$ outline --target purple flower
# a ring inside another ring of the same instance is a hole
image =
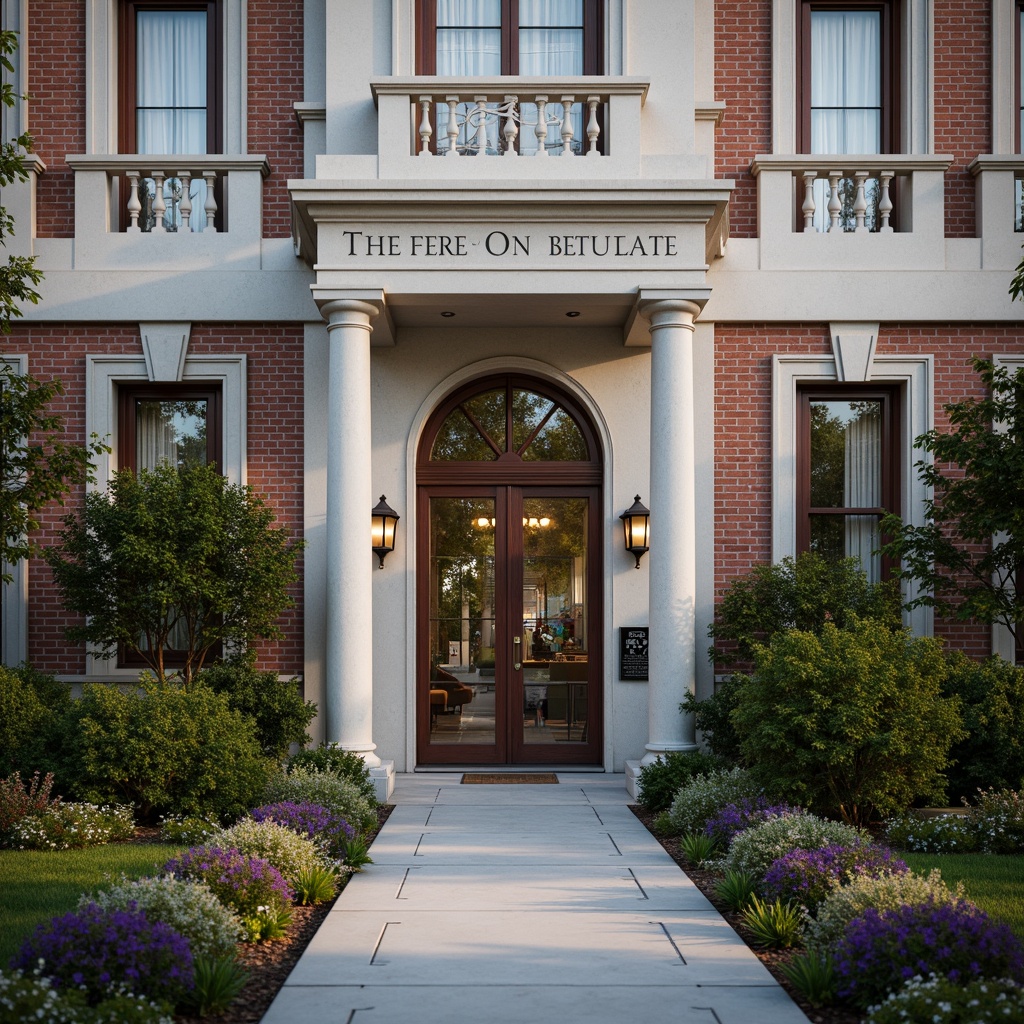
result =
[[[847,845],[833,844],[814,850],[794,849],[774,861],[767,870],[763,885],[765,893],[770,897],[797,901],[813,913],[824,899],[837,888],[861,875],[875,877],[884,874],[905,874],[909,868],[887,848],[868,842],[860,842]]]
[[[135,910],[103,910],[93,902],[81,910],[55,918],[48,924],[41,924],[23,944],[20,953],[11,960],[11,967],[28,972],[34,970],[40,960],[44,961],[42,972],[56,988],[66,987],[85,988],[90,1003],[94,1005],[105,996],[109,985],[123,983],[135,994],[174,1005],[194,986],[192,955],[187,940],[164,922],[149,921],[143,912]]]
[[[283,907],[291,901],[292,893],[288,884],[277,869],[264,859],[245,855],[236,849],[222,849],[218,847],[193,847],[164,866],[164,872],[206,882],[220,900],[243,916],[254,915],[261,906]]]
[[[340,857],[344,856],[347,844],[355,835],[355,828],[344,819],[341,814],[316,803],[285,801],[256,808],[249,812],[257,822],[270,820],[312,840],[323,844],[333,856]]]
[[[772,805],[764,795],[753,797],[746,797],[736,802],[725,805],[706,823],[705,833],[718,840],[723,847],[728,847],[735,835],[744,830],[769,819],[803,812],[799,808],[783,803]]]
[[[930,902],[881,911],[871,907],[849,924],[835,954],[835,969],[839,984],[839,995],[862,1007],[878,1002],[912,976],[933,974],[951,981],[963,983],[975,978],[1009,978],[1016,981],[1024,980],[1024,947],[1007,925],[993,922],[986,913],[965,899],[952,904]]]

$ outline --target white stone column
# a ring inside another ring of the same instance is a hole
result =
[[[381,765],[373,740],[372,719],[373,686],[372,555],[370,544],[370,515],[373,505],[371,473],[372,465],[370,343],[371,318],[379,312],[375,305],[353,298],[326,301],[320,309],[328,324],[329,352],[328,441],[326,518],[327,548],[325,731],[327,741],[361,754],[371,769]]]
[[[696,749],[693,716],[680,714],[679,705],[685,693],[694,691],[696,666],[695,608],[696,596],[695,476],[693,348],[694,320],[701,306],[684,298],[665,298],[642,303],[640,312],[650,321],[652,346],[651,367],[650,493],[651,531],[649,558],[649,627],[648,740],[642,764],[654,761],[661,753]]]

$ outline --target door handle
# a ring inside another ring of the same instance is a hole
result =
[[[518,672],[522,667],[521,656],[521,637],[517,635],[513,639],[514,650],[513,655],[513,669]]]

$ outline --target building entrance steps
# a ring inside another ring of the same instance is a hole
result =
[[[694,1024],[808,1024],[803,1013],[629,809],[624,776],[559,773],[559,785],[460,785],[461,773],[399,776],[393,797],[395,808],[370,850],[374,863],[352,878],[263,1019],[263,1024],[316,1020],[356,1024],[614,1024],[643,1018],[685,1021]]]

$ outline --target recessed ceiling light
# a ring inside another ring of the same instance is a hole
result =
[[[451,311],[442,311],[440,315],[446,318],[451,318],[455,316],[455,312]]]
[[[566,317],[573,318],[578,317],[581,315],[579,311],[570,311],[565,313]]]

